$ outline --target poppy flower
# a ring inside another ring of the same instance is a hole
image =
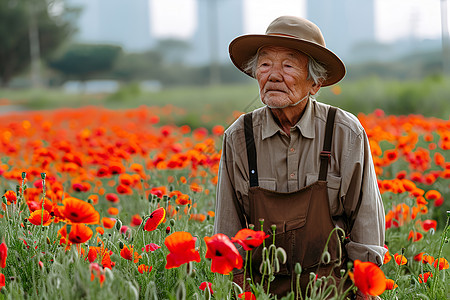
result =
[[[412,242],[416,242],[422,239],[423,237],[423,235],[419,232],[414,232],[412,229],[409,233],[408,240],[412,240]]]
[[[386,279],[384,274],[382,270],[378,266],[371,262],[362,262],[359,260],[354,260],[354,272],[349,272],[349,275],[352,280],[357,288],[365,295],[377,296],[383,293],[386,288]]]
[[[6,266],[6,262],[8,249],[4,241],[1,245],[0,243],[0,266],[1,268],[5,268]]]
[[[210,294],[214,294],[214,291],[212,289],[212,283],[210,282],[202,282],[199,287],[200,290],[205,291],[206,288],[208,288],[210,292]]]
[[[7,200],[7,204],[10,205],[12,203],[14,203],[15,204],[17,200],[17,196],[15,192],[11,190],[8,191],[3,195],[6,199]]]
[[[138,266],[138,270],[142,275],[145,272],[151,272],[152,268],[152,266],[148,266],[144,264],[142,264]]]
[[[165,215],[166,213],[164,208],[162,207],[160,207],[152,212],[146,222],[144,226],[144,230],[147,231],[152,231],[156,229],[163,221],[165,219]]]
[[[218,233],[210,237],[204,237],[205,243],[206,241],[207,251],[204,258],[212,258],[211,271],[225,275],[229,273],[235,268],[242,268],[243,261],[241,256],[238,251],[234,245],[226,235]]]
[[[152,243],[146,245],[144,245],[146,246],[142,248],[142,251],[146,251],[147,252],[151,251],[152,252],[162,247],[159,246],[159,245]]]
[[[428,190],[430,191],[426,192],[425,197],[426,198],[429,200],[435,200],[440,198],[441,197],[441,193],[435,190]]]
[[[394,253],[394,258],[397,264],[399,265],[403,265],[407,264],[407,260],[405,256],[403,255],[399,255],[397,252],[395,255]]]
[[[45,211],[44,209],[43,214],[41,209],[37,210],[36,210],[31,213],[28,219],[28,221],[34,225],[40,225],[47,226],[51,224],[53,220],[50,214],[46,209]],[[43,223],[40,222],[44,221],[43,222]]]
[[[142,219],[139,214],[136,214],[131,217],[131,219],[130,226],[134,227],[136,226],[140,226],[142,222]]]
[[[414,260],[418,262],[421,262],[424,254],[424,252],[421,252],[419,253],[413,257]]]
[[[116,194],[112,193],[109,193],[105,195],[106,199],[106,200],[114,203],[119,202],[119,198]]]
[[[419,274],[418,281],[419,279],[419,283],[426,283],[429,277],[433,277],[433,274],[431,272],[427,272],[423,274]]]
[[[87,259],[90,263],[94,262],[97,258],[98,252],[97,247],[89,247],[88,255],[87,256],[85,260]]]
[[[244,228],[239,231],[238,232],[231,240],[231,242],[240,244],[246,252],[247,251],[251,250],[262,244],[263,242],[269,235],[262,231],[255,231],[251,229]]]
[[[104,217],[102,219],[102,223],[105,228],[109,229],[113,228],[116,222],[116,220],[112,218]]]
[[[1,289],[1,288],[5,286],[5,277],[3,273],[0,273],[0,291]]]
[[[433,256],[428,255],[424,254],[422,257],[422,263],[426,264],[427,263],[431,265],[432,265],[435,260]]]
[[[119,213],[119,209],[114,207],[109,207],[107,211],[109,215],[117,215]]]
[[[174,232],[174,233],[166,237],[164,242],[167,248],[171,252],[166,256],[167,262],[165,268],[169,269],[178,267],[183,264],[192,261],[200,262],[200,258],[199,251],[195,250],[195,246],[196,238],[187,232]]]
[[[96,277],[99,278],[100,285],[101,287],[105,279],[104,270],[96,263],[91,263],[89,267],[89,268],[91,272],[91,281],[95,281],[94,280]]]
[[[256,296],[253,293],[249,292],[245,292],[243,293],[242,293],[238,295],[239,299],[246,300],[257,300]]]
[[[444,199],[441,195],[441,197],[435,200],[433,204],[435,207],[439,207],[444,203]]]
[[[71,229],[68,236],[69,241],[76,244],[83,243],[87,241],[92,237],[93,233],[93,232],[89,227],[84,224],[80,224],[76,223],[71,225]]]
[[[97,226],[99,227],[95,227],[97,228],[95,229],[97,233],[99,233],[101,235],[105,234],[103,233],[105,232],[103,227]]]
[[[124,259],[129,260],[135,263],[137,263],[142,256],[139,255],[133,248],[133,246],[130,246],[124,245],[123,249],[121,250],[120,254]]]
[[[445,258],[441,257],[440,259],[439,257],[439,262],[438,262],[437,258],[436,261],[435,260],[434,264],[435,269],[439,263],[439,269],[439,270],[448,269],[449,269],[449,264],[447,260]]]
[[[384,245],[384,248],[388,250],[387,251],[384,256],[383,264],[385,264],[389,262],[392,258],[392,257],[389,252],[387,245]]]
[[[131,195],[133,194],[133,190],[130,187],[130,186],[122,184],[119,184],[116,188],[117,193],[124,195]]]
[[[100,220],[100,216],[99,214],[92,205],[82,200],[72,197],[68,197],[63,200],[64,207],[61,211],[69,223],[98,224]]]
[[[386,290],[392,290],[398,287],[398,285],[393,281],[395,280],[390,279],[386,279]]]

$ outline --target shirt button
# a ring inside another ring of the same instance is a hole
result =
[[[295,173],[291,173],[290,176],[292,178],[294,178],[295,177]]]
[[[290,152],[294,152],[296,150],[294,148],[290,148]]]

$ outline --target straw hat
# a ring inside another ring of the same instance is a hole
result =
[[[326,48],[325,42],[322,34],[318,26],[306,19],[292,16],[281,16],[273,21],[268,27],[265,34],[255,34],[239,36],[232,41],[229,46],[229,52],[231,60],[238,69],[252,77],[252,75],[244,71],[245,64],[257,53],[258,49],[264,46],[277,46],[295,49],[300,51],[320,62],[327,69],[327,79],[321,86],[328,86],[336,83],[344,77],[346,72],[345,67],[343,63],[336,54]]]

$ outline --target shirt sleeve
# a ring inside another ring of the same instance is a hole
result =
[[[230,138],[225,132],[224,136],[221,159],[219,164],[218,179],[216,194],[215,221],[214,226],[214,233],[222,233],[232,238],[242,227],[239,215],[238,200],[235,190],[234,177],[233,167],[234,169],[233,148],[230,142]]]
[[[342,175],[345,180],[342,187],[345,194],[343,201],[345,213],[347,218],[354,219],[354,223],[350,233],[350,241],[346,244],[346,248],[349,258],[353,261],[357,259],[364,261],[369,261],[381,266],[383,262],[384,255],[387,251],[384,247],[385,235],[385,217],[383,204],[376,177],[368,139],[364,129],[349,146],[347,162],[343,164],[344,169]],[[359,211],[357,208],[359,200],[360,204]]]

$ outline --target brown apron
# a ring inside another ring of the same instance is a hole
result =
[[[275,238],[275,245],[284,249],[288,255],[286,264],[280,264],[280,270],[275,274],[275,278],[270,285],[270,292],[277,295],[282,296],[295,289],[295,265],[298,261],[302,268],[300,283],[303,295],[309,280],[310,272],[315,272],[320,277],[332,274],[336,279],[341,278],[339,274],[341,267],[335,265],[339,258],[339,242],[337,234],[333,234],[328,245],[331,261],[327,264],[321,263],[322,254],[330,233],[335,227],[331,215],[329,205],[326,179],[329,160],[336,108],[331,107],[328,114],[323,150],[320,154],[321,163],[318,181],[299,190],[292,192],[277,192],[259,187],[256,160],[256,150],[253,135],[251,113],[245,115],[245,134],[249,166],[250,186],[248,195],[249,199],[249,215],[242,211],[249,224],[254,224],[256,230],[260,230],[260,219],[264,219],[263,230],[271,236],[266,239],[266,247],[272,244],[273,234],[271,227],[272,224],[276,225]],[[262,245],[253,251],[252,258],[252,274],[258,283],[262,279],[259,270],[262,261]]]

